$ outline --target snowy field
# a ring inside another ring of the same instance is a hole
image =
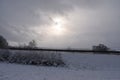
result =
[[[0,62],[0,80],[120,80],[120,56],[116,55],[110,55],[92,54],[87,54],[69,53],[62,53],[62,58],[67,65],[67,67],[54,67],[38,66],[28,65],[16,64],[12,64],[4,62]]]

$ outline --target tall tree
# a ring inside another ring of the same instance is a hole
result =
[[[6,39],[4,37],[0,35],[0,48],[7,48],[8,47],[8,43]]]

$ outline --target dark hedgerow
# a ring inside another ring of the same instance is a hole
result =
[[[8,59],[10,55],[10,54],[9,50],[1,50],[0,48],[0,61],[8,61]]]
[[[17,63],[24,64],[37,65],[52,66],[64,66],[65,64],[63,61],[60,53],[51,52],[45,51],[21,51],[17,50],[19,51],[10,51],[11,54],[9,56],[8,55],[6,60],[11,63]],[[0,59],[5,58],[2,56],[0,56]],[[0,54],[2,53],[1,51]]]

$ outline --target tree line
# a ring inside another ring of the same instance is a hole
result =
[[[101,44],[97,44],[99,45],[92,46],[92,50],[97,51],[109,51],[111,49],[106,46],[107,45]],[[0,35],[0,48],[9,48],[10,46],[7,41],[4,37]],[[22,48],[20,47],[25,48],[37,48],[37,44],[35,40],[30,41],[27,45],[18,46],[18,47]]]

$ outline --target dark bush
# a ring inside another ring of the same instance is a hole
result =
[[[28,64],[37,65],[52,66],[63,66],[66,64],[62,61],[61,54],[59,53],[54,53],[46,52],[42,51],[44,52],[40,51],[42,52],[29,51],[23,52],[25,51],[17,51],[13,53],[9,56],[9,62],[11,63],[15,63]]]
[[[94,46],[91,48],[95,51],[108,51],[109,49],[106,45],[102,44],[97,45],[99,46]]]
[[[10,52],[7,50],[1,50],[0,48],[0,61],[8,61],[9,55],[10,57]]]

